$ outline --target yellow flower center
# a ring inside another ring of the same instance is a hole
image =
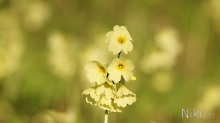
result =
[[[104,73],[105,73],[105,69],[101,66],[99,66],[99,72]]]
[[[117,39],[117,40],[119,44],[123,44],[125,41],[125,37],[119,36]]]
[[[124,69],[124,65],[120,63],[119,63],[117,67],[119,71],[120,70],[123,70]]]

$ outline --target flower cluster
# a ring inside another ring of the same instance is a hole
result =
[[[133,48],[132,39],[126,27],[117,25],[113,27],[113,31],[108,32],[106,35],[107,38],[105,42],[109,44],[108,49],[108,50],[113,52],[113,54],[118,54],[118,57],[112,60],[111,64],[104,65],[97,61],[90,61],[85,67],[85,68],[87,72],[87,78],[88,78],[90,82],[95,84],[95,86],[88,89],[82,92],[82,95],[86,97],[86,102],[100,107],[100,108],[109,112],[121,112],[123,108],[134,103],[136,100],[136,95],[124,86],[126,80],[127,81],[132,80],[136,80],[136,79],[133,75],[134,64],[128,59],[122,58],[120,58],[122,51],[126,54],[131,51],[132,51]]]

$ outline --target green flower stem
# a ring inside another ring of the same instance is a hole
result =
[[[106,109],[104,119],[104,123],[108,123],[108,111]]]
[[[117,85],[117,86],[119,90],[120,86],[125,84],[125,81],[123,77],[122,78]],[[119,52],[118,57],[119,58],[120,58],[121,52]]]
[[[121,52],[119,52],[118,57],[119,58],[120,58]]]

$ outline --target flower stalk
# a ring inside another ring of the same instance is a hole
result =
[[[120,58],[121,52],[119,52],[118,57],[119,58]]]
[[[104,123],[108,123],[108,112],[109,111],[105,110]]]

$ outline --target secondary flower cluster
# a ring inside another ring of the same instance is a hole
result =
[[[127,27],[121,26],[120,28],[117,24],[115,27],[114,25],[113,31],[108,32],[106,35],[107,38],[105,42],[109,44],[108,49],[114,53],[112,54],[118,54],[118,58],[113,59],[113,61],[108,65],[104,65],[100,63],[97,61],[90,61],[85,67],[85,68],[87,72],[87,77],[91,83],[95,83],[95,86],[88,89],[82,92],[82,95],[86,97],[86,102],[91,104],[92,105],[96,105],[103,109],[103,110],[107,110],[109,112],[121,112],[124,107],[131,104],[136,101],[136,95],[125,87],[124,85],[125,81],[134,80],[136,79],[133,75],[134,64],[128,59],[120,58],[121,53],[122,51],[126,54],[131,51],[132,51],[133,48],[132,39],[129,33],[126,28]]]

